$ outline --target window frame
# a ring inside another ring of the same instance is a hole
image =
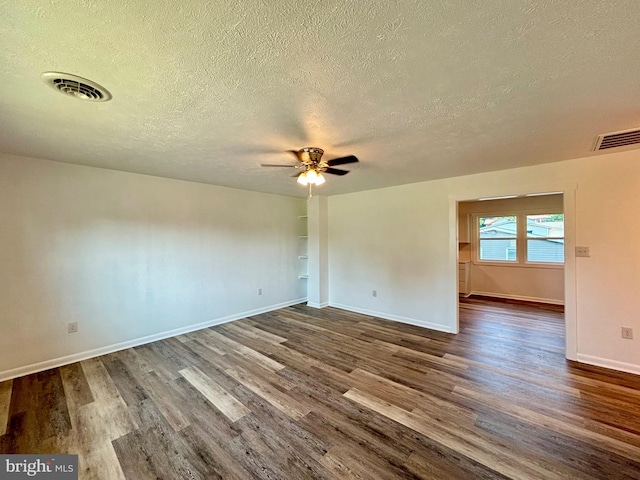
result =
[[[562,237],[558,236],[536,237],[530,237],[526,227],[525,228],[525,236],[524,241],[525,247],[524,264],[541,265],[559,265],[564,266],[566,259],[566,253],[564,250],[565,238],[564,234]],[[562,240],[563,250],[563,262],[552,262],[532,261],[528,259],[529,255],[529,240]],[[563,214],[563,232],[564,230],[564,213],[559,212],[551,213],[546,212],[542,214],[538,213],[530,213],[524,214],[524,218],[525,224],[529,216],[542,215]]]
[[[518,241],[518,231],[520,227],[520,219],[515,215],[501,215],[496,214],[496,215],[491,214],[489,215],[478,215],[474,220],[474,229],[477,240],[477,258],[480,263],[488,263],[509,264],[513,265],[518,263],[518,252],[520,248]],[[502,237],[498,236],[494,238],[481,238],[480,235],[479,218],[488,218],[504,217],[516,217],[516,237]],[[508,249],[513,247],[506,247],[505,252],[505,259],[503,260],[490,259],[492,260],[481,259],[481,240],[496,241],[506,240],[509,241],[515,241],[516,258],[513,260],[508,260]]]
[[[471,214],[471,218],[473,229],[471,233],[472,249],[472,264],[480,266],[488,266],[553,269],[564,269],[566,261],[567,252],[565,245],[564,262],[546,262],[528,261],[528,247],[527,243],[529,239],[540,240],[546,239],[542,237],[528,237],[527,232],[527,216],[561,213],[565,212],[549,212],[549,208],[539,209],[513,210],[489,212],[475,212]],[[482,260],[480,257],[480,242],[479,219],[489,217],[507,217],[510,216],[515,216],[517,220],[516,245],[516,260]],[[565,237],[548,237],[551,239],[565,239]]]

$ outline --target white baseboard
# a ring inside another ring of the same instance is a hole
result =
[[[589,355],[577,354],[577,361],[582,363],[607,368],[614,370],[640,375],[640,365],[631,364]]]
[[[336,308],[366,315],[413,325],[422,327],[447,333],[452,333],[453,331],[449,326],[445,325],[432,323],[406,317],[399,316],[382,312],[378,312],[351,306],[330,302],[329,305]]]
[[[307,302],[307,306],[314,308],[321,309],[329,306],[329,302],[316,303],[314,302]]]
[[[558,305],[564,305],[564,301],[562,300],[526,296],[506,294],[489,292],[473,291],[468,294],[464,296],[467,297],[470,295],[475,295],[492,297],[515,300],[525,301]]]
[[[301,298],[294,300],[285,302],[228,316],[215,319],[197,324],[179,328],[123,342],[44,361],[0,372],[0,382],[81,361],[122,350],[138,346],[210,327],[283,308],[305,302],[307,298]]]

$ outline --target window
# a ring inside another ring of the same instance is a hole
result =
[[[554,213],[526,214],[526,212],[515,212],[511,215],[493,216],[476,216],[477,260],[481,262],[495,262],[519,265],[534,264],[560,265],[564,263],[564,215],[560,213]]]
[[[485,261],[502,261],[515,262],[517,259],[517,216],[505,216],[501,217],[478,217],[480,249],[479,247],[479,259]]]
[[[564,214],[544,214],[542,215],[527,215],[527,262],[548,263],[564,263]]]

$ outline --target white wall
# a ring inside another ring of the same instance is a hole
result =
[[[564,304],[564,269],[562,265],[546,266],[539,266],[532,264],[504,264],[500,265],[477,262],[477,239],[473,225],[478,225],[472,221],[470,224],[474,230],[470,235],[473,247],[470,251],[460,250],[459,259],[472,260],[470,275],[471,293],[476,294],[560,304]],[[563,200],[562,195],[537,196],[474,202],[460,202],[458,209],[460,215],[491,215],[545,213],[563,213]]]
[[[455,200],[468,200],[489,196],[547,191],[547,187],[561,184],[578,186],[575,192],[575,211],[565,211],[567,234],[575,244],[590,247],[591,258],[568,258],[566,264],[569,278],[575,278],[575,284],[566,295],[575,305],[566,305],[568,317],[575,316],[575,324],[567,334],[575,342],[576,358],[582,361],[640,373],[640,320],[636,300],[640,287],[640,223],[636,219],[640,206],[640,150],[602,155],[562,162],[421,183],[331,197],[329,205],[330,304],[354,310],[431,326],[446,331],[455,331],[457,327]],[[635,340],[622,340],[620,326],[634,327]],[[565,204],[574,202],[574,191],[565,194]],[[378,298],[372,297],[372,289],[378,289]]]
[[[0,155],[0,379],[82,357],[85,352],[100,353],[114,345],[124,346],[168,332],[181,331],[305,300],[305,283],[298,280],[297,215],[305,214],[305,200],[5,155]],[[577,184],[574,212],[567,211],[567,230],[575,236],[574,244],[590,246],[591,258],[567,258],[567,268],[574,276],[574,304],[565,307],[577,317],[575,332],[567,332],[575,339],[578,360],[640,373],[640,321],[635,300],[640,287],[640,223],[635,219],[640,206],[640,151],[631,151],[544,165],[401,186],[329,198],[329,298],[332,305],[449,331],[457,329],[456,228],[455,201],[513,193],[532,193],[553,184]],[[621,340],[620,326],[634,327],[635,340]],[[78,320],[80,332],[67,335],[66,324]],[[259,287],[265,289],[262,298],[255,294]]]
[[[456,259],[449,263],[449,210],[448,185],[444,182],[429,182],[329,197],[329,241],[330,305],[446,331],[454,331],[457,305],[446,299],[457,299]],[[373,297],[372,290],[377,290],[377,297]]]
[[[306,285],[298,279],[298,216],[305,213],[305,200],[28,158],[0,155],[0,379],[131,344],[152,340],[166,332],[176,333],[306,300]],[[79,322],[79,333],[67,334],[67,322]],[[263,288],[263,296],[257,296],[257,288]]]
[[[471,263],[471,294],[555,304],[564,305],[564,274],[563,269],[553,268],[542,268],[538,267],[482,265]]]

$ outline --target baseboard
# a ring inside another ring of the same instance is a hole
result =
[[[371,316],[413,325],[422,327],[447,333],[452,333],[453,331],[449,326],[427,322],[415,319],[395,315],[391,314],[364,309],[332,302],[330,301],[329,306],[344,310]]]
[[[307,302],[307,306],[314,308],[321,309],[329,306],[329,302],[316,303],[314,302]]]
[[[473,291],[468,294],[465,297],[472,295],[492,297],[498,298],[515,300],[549,304],[558,305],[564,305],[564,301],[560,300],[526,296],[506,294],[489,292]]]
[[[208,321],[139,338],[78,353],[0,372],[0,382],[81,361],[122,350],[138,346],[214,326],[283,308],[305,302],[307,298],[302,298],[294,300],[280,303]]]
[[[589,355],[577,354],[577,361],[583,363],[629,373],[640,375],[640,365],[631,364]]]

